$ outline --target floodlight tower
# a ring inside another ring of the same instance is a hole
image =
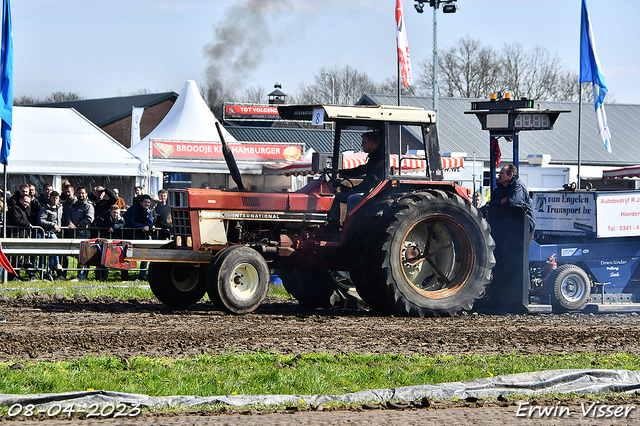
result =
[[[443,7],[443,13],[455,13],[457,10],[457,0],[428,0],[429,5],[429,6],[433,8],[433,78],[432,82],[433,90],[433,109],[436,114],[436,123],[438,123],[439,116],[438,107],[438,84],[437,79],[438,67],[437,44],[437,10],[442,3]],[[418,13],[423,13],[424,9],[424,4],[427,0],[416,0],[415,8]]]

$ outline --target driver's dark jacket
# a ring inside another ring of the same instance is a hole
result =
[[[342,176],[349,177],[364,177],[362,182],[355,186],[352,190],[354,192],[366,192],[378,181],[384,179],[384,149],[380,146],[368,155],[368,161],[364,164],[351,169],[343,169],[339,172]]]
[[[533,218],[533,212],[531,200],[526,187],[522,181],[516,176],[506,187],[500,184],[497,185],[491,195],[490,206],[496,206],[519,207],[523,209],[529,221],[530,228],[530,232],[534,233],[535,224]],[[503,205],[500,201],[504,198],[508,199]]]

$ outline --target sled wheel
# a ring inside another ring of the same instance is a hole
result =
[[[358,293],[373,309],[382,308],[382,313],[414,316],[455,315],[464,310],[470,310],[476,300],[481,297],[490,280],[491,270],[495,264],[493,253],[494,244],[488,224],[474,207],[459,196],[441,191],[433,190],[400,195],[397,202],[383,211],[379,226],[383,231],[367,240],[367,246],[361,246],[360,261],[354,264]]]
[[[243,246],[230,246],[219,252],[209,265],[206,276],[206,288],[210,298],[217,307],[228,313],[243,314],[254,311],[266,296],[270,277],[268,268],[265,260],[258,252],[251,248]]]
[[[149,271],[148,275],[149,285],[154,295],[164,304],[173,308],[186,308],[196,303],[203,297],[206,292],[205,281],[205,273],[204,269],[187,264],[152,262],[149,267]]]
[[[584,270],[577,265],[569,264],[558,266],[552,277],[553,287],[553,297],[554,307],[561,311],[575,311],[582,310],[586,305],[588,301],[590,293],[590,279]]]

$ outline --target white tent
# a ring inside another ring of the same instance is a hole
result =
[[[53,108],[16,106],[13,110],[13,123],[11,135],[12,142],[7,169],[8,174],[20,174],[66,176],[142,176],[142,163],[114,139],[79,113],[74,108]]]
[[[193,80],[187,80],[184,85],[177,100],[169,112],[158,126],[151,133],[138,143],[128,150],[148,166],[148,173],[150,180],[147,188],[148,192],[155,193],[161,188],[163,172],[180,173],[228,173],[228,169],[224,161],[198,160],[191,159],[177,160],[164,160],[152,157],[152,141],[219,143],[222,142],[215,126],[217,120],[206,104]],[[261,173],[261,165],[253,164],[239,164],[239,168],[246,173]],[[236,139],[225,129],[221,126],[223,135],[226,142],[237,143]]]

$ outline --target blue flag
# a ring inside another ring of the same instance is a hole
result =
[[[589,17],[586,0],[582,0],[581,34],[580,57],[580,70],[579,83],[591,82],[593,86],[595,105],[595,109],[598,127],[598,131],[608,152],[612,153],[611,144],[611,137],[604,107],[604,100],[608,90],[605,84],[603,75],[600,71],[600,64],[596,52],[595,42]]]
[[[0,112],[1,126],[0,135],[2,138],[2,145],[0,155],[0,163],[7,165],[11,142],[10,134],[12,126],[13,94],[13,51],[12,32],[10,0],[3,0],[2,31],[2,36],[0,58]]]

